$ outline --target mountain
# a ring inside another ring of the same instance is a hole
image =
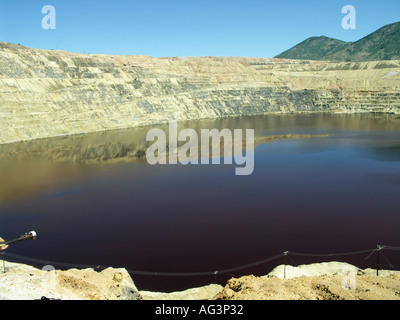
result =
[[[278,58],[291,59],[312,60],[325,60],[325,57],[332,54],[332,52],[336,52],[336,51],[346,47],[348,43],[343,41],[323,36],[319,37],[313,37],[309,38],[292,48],[275,57]]]
[[[400,22],[396,22],[385,26],[363,38],[355,42],[346,42],[324,36],[318,37],[311,37],[292,48],[276,56],[276,58],[310,60],[327,60],[339,62],[342,61],[352,61],[356,62],[365,61],[390,60],[400,60]]]

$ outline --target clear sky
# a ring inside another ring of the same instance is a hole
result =
[[[278,1],[260,0],[151,0],[144,1],[128,0],[45,0],[0,0],[0,41],[16,43],[31,47],[45,49],[56,49],[82,53],[127,54],[135,55],[140,54],[158,57],[169,56],[231,56],[272,57],[290,48],[309,37],[323,35],[346,41],[355,41],[387,24],[400,21],[400,0],[303,0],[282,0]],[[342,7],[346,5],[353,5],[356,9],[356,30],[342,29]],[[53,5],[56,10],[56,30],[46,30],[42,28],[42,19],[47,14],[41,14],[44,5]]]

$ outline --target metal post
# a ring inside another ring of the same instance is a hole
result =
[[[379,276],[379,268],[380,258],[380,254],[381,246],[379,245],[377,245],[377,261],[376,272],[376,276]]]

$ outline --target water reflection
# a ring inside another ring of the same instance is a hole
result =
[[[146,140],[146,135],[150,127],[142,127],[132,129],[118,130],[67,137],[38,140],[4,145],[0,145],[0,162],[5,162],[41,160],[53,162],[55,161],[73,163],[100,162],[111,161],[117,159],[125,159],[129,161],[143,161],[144,153],[149,144]],[[204,120],[178,123],[178,130],[185,128],[192,128],[200,135],[201,129],[223,128],[238,129],[255,129],[256,136],[300,134],[326,134],[340,132],[345,141],[352,137],[343,133],[363,131],[363,139],[376,138],[379,132],[398,132],[400,125],[400,115],[378,115],[362,114],[354,115],[338,114],[334,115],[328,114],[310,114],[308,115],[269,115],[226,118],[215,120]],[[156,127],[168,132],[168,123]]]
[[[2,181],[0,188],[0,203],[11,201],[33,196],[45,190],[51,190],[76,184],[91,178],[99,170],[110,170],[113,166],[123,163],[137,163],[146,164],[146,150],[152,142],[146,141],[146,135],[151,127],[144,127],[67,137],[55,138],[0,145],[0,174]],[[312,114],[310,115],[270,115],[228,118],[224,119],[195,121],[178,123],[178,130],[185,128],[192,128],[200,135],[201,129],[255,129],[255,147],[260,144],[289,139],[293,139],[317,137],[335,137],[331,139],[315,139],[311,141],[303,140],[301,144],[295,144],[290,148],[290,152],[307,153],[323,152],[331,149],[338,145],[350,144],[355,141],[359,144],[365,142],[363,156],[378,160],[391,161],[400,161],[400,142],[391,140],[392,136],[398,132],[400,120],[398,115],[346,115]],[[168,135],[168,123],[156,127],[164,130]],[[224,152],[223,145],[220,152],[222,157]],[[288,148],[279,152],[289,152]]]
[[[372,145],[370,146],[365,148],[365,154],[364,156],[375,160],[393,162],[400,162],[400,142],[398,141],[381,141],[380,145],[378,146]]]
[[[146,135],[151,127],[143,127],[125,130],[121,130],[67,137],[45,139],[2,145],[0,147],[0,174],[2,181],[0,188],[0,203],[17,200],[21,198],[33,196],[43,191],[63,187],[89,179],[96,170],[109,170],[114,165],[125,163],[137,163],[146,164],[146,150],[153,142],[146,141]],[[285,123],[288,117],[283,117],[246,117],[223,119],[212,121],[183,122],[178,124],[178,130],[185,128],[193,128],[200,137],[201,129],[254,129],[258,135],[255,139],[255,145],[281,140],[317,137],[321,136],[300,133],[295,135],[292,128],[293,122],[289,121],[284,129],[279,123]],[[156,126],[168,134],[168,124]],[[270,130],[278,127],[283,134],[273,134],[276,130]],[[220,156],[224,155],[223,143],[220,149]],[[287,134],[289,127],[291,133]],[[242,146],[246,147],[244,140]],[[185,142],[179,142],[179,146]]]

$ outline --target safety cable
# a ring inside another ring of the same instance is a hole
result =
[[[369,259],[371,255],[375,252],[377,251],[375,250],[371,251],[371,253],[359,264],[360,268],[364,263],[367,259],[368,261],[368,257]]]
[[[383,253],[384,252],[379,253],[383,256],[387,263],[389,263],[390,267],[391,265],[392,270],[394,270],[394,268],[390,262],[385,256]]]
[[[376,249],[365,250],[352,252],[340,253],[321,254],[303,253],[298,253],[289,251],[288,254],[300,256],[320,257],[325,257],[330,256],[328,257],[335,256],[341,256],[358,254],[372,252],[376,251],[378,249],[374,248]]]
[[[233,272],[261,265],[277,259],[286,255],[290,258],[290,255],[317,257],[327,257],[351,255],[366,253],[370,253],[363,262],[364,263],[374,252],[384,250],[382,249],[395,250],[400,250],[400,247],[390,246],[378,246],[377,248],[366,250],[341,253],[320,254],[306,253],[300,253],[288,251],[272,257],[263,260],[248,264],[232,268],[214,271],[194,272],[165,272],[147,271],[131,270],[127,269],[128,273],[132,274],[150,276],[170,276],[174,277],[181,276],[203,276],[229,274]],[[2,252],[1,255],[24,261],[28,261],[39,264],[51,265],[72,268],[84,269],[91,268],[99,270],[105,269],[109,267],[98,265],[75,264],[59,262],[26,257],[7,252]],[[387,262],[391,265],[385,256],[383,256]]]
[[[400,247],[394,246],[389,246],[383,245],[385,246],[381,246],[382,249],[389,250],[400,250]]]

